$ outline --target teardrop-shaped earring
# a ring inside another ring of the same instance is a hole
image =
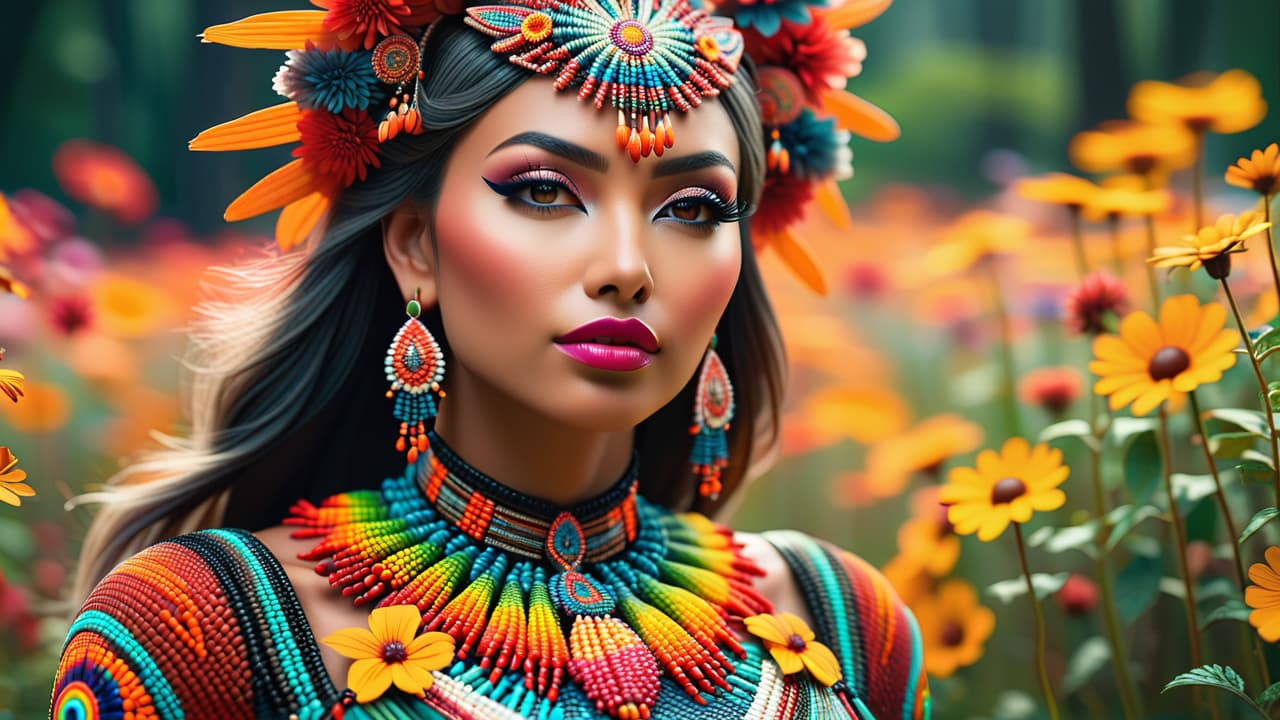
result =
[[[698,495],[712,500],[717,499],[722,488],[720,477],[728,462],[727,432],[734,412],[734,400],[733,389],[724,365],[716,352],[717,338],[713,335],[702,364],[694,404],[693,424],[689,433],[695,435],[690,461],[694,475],[699,478]]]
[[[395,398],[393,415],[402,422],[395,447],[398,452],[407,452],[408,463],[415,463],[420,453],[427,450],[426,421],[435,417],[438,411],[434,392],[441,398],[446,395],[440,386],[444,378],[445,362],[442,349],[428,329],[418,320],[421,310],[420,287],[406,306],[407,320],[397,333],[388,350],[385,364],[386,376],[391,385],[386,394],[387,398]]]

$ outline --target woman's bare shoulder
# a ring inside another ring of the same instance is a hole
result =
[[[757,590],[773,604],[775,612],[789,612],[799,617],[812,627],[813,621],[797,579],[780,551],[760,533],[735,531],[734,536],[737,541],[742,544],[742,553],[764,571],[764,576],[758,579],[756,585]]]

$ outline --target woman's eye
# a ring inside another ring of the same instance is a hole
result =
[[[529,197],[531,201],[537,204],[546,205],[554,204],[560,193],[561,188],[552,183],[546,182],[537,182],[529,185]]]
[[[705,221],[710,219],[710,210],[705,203],[689,200],[679,200],[671,204],[671,212],[674,217],[680,220],[688,222],[696,222]]]

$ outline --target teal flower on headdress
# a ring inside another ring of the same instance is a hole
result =
[[[804,108],[795,120],[779,127],[780,141],[790,154],[790,172],[805,179],[822,179],[836,174],[838,161],[837,129],[834,119],[820,119],[810,109]]]
[[[782,0],[772,1],[764,0],[755,2],[740,2],[735,9],[734,18],[736,24],[742,27],[752,27],[766,38],[775,34],[781,29],[783,19],[803,26],[811,21],[810,6],[823,7],[827,5],[826,0]]]
[[[373,70],[370,52],[363,51],[321,50],[308,41],[306,50],[292,50],[287,53],[288,59],[275,76],[273,86],[277,93],[296,102],[302,109],[323,109],[336,114],[346,109],[365,109],[379,99],[379,82]]]

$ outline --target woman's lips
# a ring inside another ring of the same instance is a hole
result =
[[[649,352],[633,346],[625,345],[615,345],[591,342],[578,342],[576,343],[555,343],[556,347],[571,358],[591,367],[604,370],[624,372],[637,370],[651,364],[653,357]]]

